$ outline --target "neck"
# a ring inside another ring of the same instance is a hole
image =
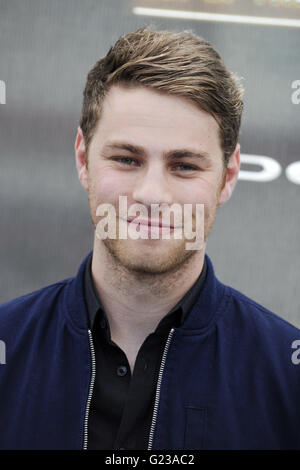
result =
[[[200,274],[203,266],[205,250],[196,252],[181,265],[172,271],[156,274],[135,272],[120,264],[116,258],[107,250],[103,243],[95,238],[91,270],[94,283],[106,313],[110,326],[112,340],[126,351],[128,355],[135,356],[140,346],[148,335],[153,332],[160,321],[177,303],[192,286]]]
[[[121,265],[116,258],[111,255],[102,243],[95,240],[91,270],[95,286],[108,316],[116,320],[123,317],[125,322],[139,324],[158,323],[184,295],[194,283],[201,273],[204,261],[205,247],[202,251],[198,251],[174,271],[158,274],[134,272]]]

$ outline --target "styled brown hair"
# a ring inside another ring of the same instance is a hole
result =
[[[121,36],[114,46],[110,48],[106,56],[99,60],[89,72],[83,95],[84,95],[80,124],[83,134],[87,152],[99,119],[104,98],[112,85],[117,84],[125,86],[143,86],[169,94],[185,98],[213,116],[219,125],[220,133],[220,142],[224,157],[225,167],[238,142],[243,106],[243,89],[237,76],[226,68],[220,56],[210,43],[188,30],[178,32],[166,30],[162,31],[156,31],[153,26],[148,25],[134,32]]]

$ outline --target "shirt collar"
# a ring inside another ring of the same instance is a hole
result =
[[[193,285],[172,309],[168,314],[164,316],[157,327],[156,331],[158,332],[166,326],[180,326],[183,322],[195,303],[200,293],[206,277],[207,267],[206,259],[204,257],[204,264],[201,273]],[[105,312],[95,287],[91,272],[92,253],[91,251],[86,266],[84,276],[84,287],[85,299],[88,316],[89,327],[93,329],[95,325],[96,317],[100,316],[100,321],[108,324]]]

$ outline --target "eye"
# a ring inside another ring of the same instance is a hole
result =
[[[127,166],[132,166],[132,163],[139,163],[138,161],[132,158],[128,157],[112,157],[112,160],[116,161]]]
[[[186,172],[190,171],[194,171],[198,170],[198,168],[192,165],[190,165],[182,163],[179,163],[175,165],[172,167],[176,172],[179,168],[180,171]]]

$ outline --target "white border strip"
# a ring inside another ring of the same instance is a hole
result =
[[[149,16],[153,16],[169,18],[185,19],[198,20],[219,22],[232,23],[248,24],[277,26],[296,27],[300,27],[300,19],[291,19],[279,18],[265,17],[241,15],[224,14],[190,11],[166,9],[161,9],[138,7],[134,7],[132,12],[136,15]]]

